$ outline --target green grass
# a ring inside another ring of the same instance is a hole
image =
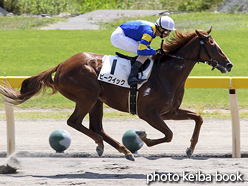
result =
[[[60,18],[54,17],[50,18],[40,17],[30,17],[18,16],[14,16],[8,17],[0,16],[0,30],[19,30],[36,29],[46,25],[51,24],[62,21],[64,21],[68,18]]]
[[[199,13],[192,13],[170,14],[169,16],[173,18],[175,22],[175,27],[180,30],[184,30],[185,29],[189,31],[192,31],[196,29],[200,29],[207,30],[212,26],[213,26],[213,30],[222,30],[228,32],[236,31],[240,30],[247,31],[248,25],[247,14],[232,14],[216,13],[206,12],[203,12]],[[124,18],[122,19],[118,19],[111,22],[105,23],[99,23],[103,28],[108,29],[114,29],[119,25],[127,21],[132,20],[134,19],[132,18]],[[143,19],[148,21],[155,22],[158,17],[150,16],[143,16],[145,17],[140,17],[136,19]]]
[[[127,53],[113,47],[110,41],[110,36],[113,30],[120,24],[131,19],[125,19],[116,21],[106,24],[105,29],[96,31],[82,30],[71,31],[53,30],[0,30],[1,49],[0,52],[0,76],[29,76],[37,74],[58,64],[75,54],[84,51],[112,55],[117,51]],[[248,20],[246,14],[225,14],[203,13],[191,13],[187,14],[175,14],[171,15],[176,23],[176,27],[181,30],[185,29],[191,31],[198,29],[208,30],[213,25],[213,29],[211,34],[221,47],[226,54],[234,64],[233,71],[226,74],[222,74],[217,70],[212,71],[210,66],[203,64],[197,64],[190,75],[193,76],[246,76],[248,70],[248,66],[246,60],[246,55],[248,48],[248,40],[247,36]],[[229,108],[228,89],[186,89],[182,106],[199,110],[211,108]],[[26,108],[74,108],[74,103],[68,100],[59,94],[49,97],[35,98],[17,107]],[[248,108],[247,89],[238,89],[239,108]],[[152,42],[152,47],[158,48],[161,38],[157,38]],[[154,22],[158,17],[145,17],[141,18]],[[202,113],[211,117],[215,114],[209,113]],[[247,112],[242,115],[246,116]]]
[[[61,109],[60,110],[56,108],[57,109],[51,110],[44,110],[30,111],[30,109],[27,110],[22,112],[15,112],[15,116],[14,114],[15,119],[27,119],[31,120],[44,119],[55,119],[57,120],[62,119],[67,120],[70,116],[72,114],[73,110],[72,111]],[[104,119],[115,119],[120,118],[124,119],[133,118],[139,118],[135,115],[130,115],[129,113],[125,113],[117,111],[113,111],[109,112],[108,111],[103,114]],[[6,118],[6,116],[4,112],[3,112],[1,113],[0,114],[0,120],[2,120]],[[89,118],[88,113],[85,117],[85,119],[87,119]]]
[[[12,76],[18,76],[22,75],[27,76],[33,75],[52,67],[62,62],[73,55],[77,53],[85,51],[89,52],[93,52],[105,54],[113,54],[115,50],[111,45],[109,37],[111,33],[108,31],[90,31],[84,30],[80,31],[44,30],[15,30],[11,31],[0,31],[1,34],[0,39],[6,41],[1,46],[3,50],[0,53],[1,66],[0,73],[1,75]],[[107,50],[106,47],[113,49],[111,50]]]
[[[44,119],[67,120],[72,113],[73,109],[65,111],[62,107],[62,109],[55,108],[57,109],[49,110],[46,109],[42,110],[30,111],[30,109],[28,110],[24,110],[21,112],[15,112],[15,119],[20,119],[18,120],[25,119],[31,120]],[[231,119],[231,114],[229,110],[227,109],[222,110],[222,109],[209,110],[209,109],[202,107],[200,108],[191,108],[190,110],[194,111],[200,114],[203,118],[220,119]],[[128,113],[125,113],[117,111],[107,111],[103,113],[103,117],[105,120],[108,119],[125,119],[136,118],[137,120],[138,116],[136,115],[132,115]],[[248,117],[248,110],[246,109],[244,110],[240,110],[239,113],[241,119],[247,119]],[[6,116],[4,112],[0,112],[0,120],[5,120]],[[85,119],[89,119],[89,118],[88,114],[87,116],[86,114]]]
[[[232,14],[216,13],[205,12],[201,13],[196,13],[178,14],[174,14],[170,16],[174,19],[175,19],[176,27],[177,28],[181,30],[184,29],[190,30],[201,29],[207,30],[212,26],[213,26],[213,30],[220,30],[228,32],[237,31],[246,31],[248,27],[248,25],[247,14]]]

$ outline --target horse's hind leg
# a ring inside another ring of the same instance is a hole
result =
[[[136,132],[137,134],[144,143],[149,147],[162,143],[169,142],[172,140],[173,134],[172,132],[163,120],[157,111],[158,110],[154,110],[147,113],[139,113],[139,117],[144,120],[148,123],[154,128],[158,130],[164,134],[165,136],[164,138],[156,139],[148,139],[145,132]]]
[[[103,127],[102,127],[103,109],[103,104],[99,99],[92,109],[89,113],[90,125],[90,129],[95,132],[102,136],[104,141],[105,141],[108,143],[120,152],[125,154],[126,159],[134,161],[134,158],[131,152],[123,145],[116,141],[105,133]],[[97,150],[97,151],[99,155],[103,153],[103,149],[101,149],[98,145]]]
[[[96,103],[99,95],[101,91],[101,87],[97,81],[97,77],[94,70],[89,66],[83,65],[83,61],[79,62],[84,58],[73,61],[68,61],[61,64],[54,78],[54,83],[56,88],[62,95],[76,103],[76,106],[74,111],[67,121],[67,124],[73,128],[83,133],[93,139],[97,143],[99,147],[103,149],[103,138],[98,134],[82,125],[82,122],[84,118],[90,111]]]
[[[191,143],[190,148],[187,148],[186,152],[189,159],[191,157],[194,151],[196,145],[198,141],[200,131],[203,120],[200,114],[192,112],[188,110],[180,109],[178,109],[172,113],[169,113],[161,116],[165,120],[171,119],[174,120],[186,120],[191,119],[195,121],[195,126],[193,134],[191,140],[190,139]]]

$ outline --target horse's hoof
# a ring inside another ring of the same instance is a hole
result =
[[[187,148],[186,151],[187,157],[190,159],[192,155],[192,152],[190,148]]]
[[[129,154],[125,155],[126,159],[131,161],[135,161],[135,159],[133,155],[134,154]]]
[[[147,135],[145,131],[136,131],[136,133],[139,137],[139,138],[143,139],[141,138],[146,138]]]
[[[96,150],[99,156],[100,157],[101,157],[103,153],[103,149],[98,146],[97,146]]]

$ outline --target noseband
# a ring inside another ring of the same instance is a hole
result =
[[[162,53],[165,55],[175,58],[182,59],[191,60],[193,61],[205,63],[213,67],[212,70],[214,70],[217,66],[218,68],[219,64],[217,60],[212,59],[205,45],[205,40],[210,38],[212,36],[210,35],[204,38],[199,38],[200,44],[199,53],[198,51],[197,59],[189,58],[187,58],[180,56],[167,53]],[[200,59],[201,47],[202,45],[204,49],[204,50],[208,57],[209,57],[210,61],[204,61]],[[161,48],[162,50],[162,46],[161,44]]]
[[[208,64],[213,67],[212,70],[213,70],[217,67],[218,67],[219,64],[217,60],[212,59],[207,49],[206,48],[204,41],[205,40],[211,37],[211,35],[210,35],[204,38],[200,38],[199,37],[200,43],[201,44],[200,47],[198,55],[198,59],[200,59],[200,57],[201,47],[202,45],[205,51],[205,52],[209,58],[211,60],[209,61],[203,61],[199,60],[199,62],[203,62]]]

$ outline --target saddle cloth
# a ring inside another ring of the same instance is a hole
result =
[[[103,64],[102,68],[98,77],[98,80],[108,83],[116,85],[127,88],[130,88],[130,86],[127,81],[131,71],[131,61],[117,56],[105,55],[102,60]],[[147,68],[143,71],[143,77],[141,72],[138,73],[138,77],[144,79],[148,79],[150,75],[152,68],[153,64],[153,60],[149,57],[150,61],[150,63]],[[145,81],[140,84],[138,84],[137,89],[138,89],[147,81]]]

